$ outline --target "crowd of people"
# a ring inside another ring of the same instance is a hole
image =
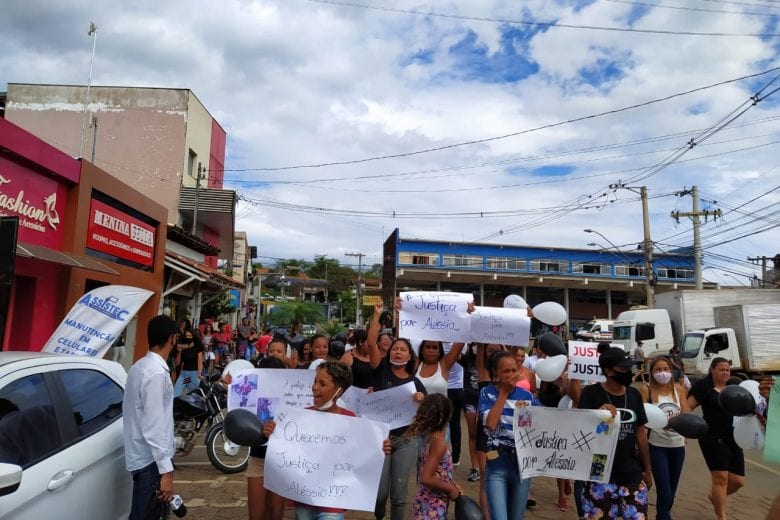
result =
[[[313,410],[354,416],[337,401],[350,385],[376,392],[413,382],[417,414],[409,426],[392,430],[383,448],[385,454],[374,514],[376,518],[433,520],[446,518],[451,503],[464,493],[452,471],[461,461],[461,422],[466,422],[470,464],[467,480],[480,483],[479,503],[487,520],[523,519],[526,511],[536,506],[530,478],[522,478],[515,449],[512,419],[516,406],[557,406],[561,399],[569,398],[574,408],[607,410],[614,417],[620,414],[620,428],[611,472],[607,482],[583,482],[558,479],[557,509],[564,513],[574,507],[580,519],[622,518],[648,519],[648,492],[655,486],[655,518],[670,520],[686,454],[686,439],[670,429],[649,429],[644,403],[656,404],[670,418],[701,406],[709,433],[698,441],[711,475],[710,499],[716,519],[726,519],[727,497],[744,485],[744,454],[733,438],[732,418],[718,405],[718,394],[731,380],[728,360],[715,358],[706,377],[687,389],[680,374],[679,353],[647,359],[648,381],[636,383],[632,369],[637,361],[622,349],[599,343],[599,364],[607,381],[591,383],[568,378],[565,371],[556,381],[539,381],[533,367],[545,353],[495,344],[445,343],[425,340],[418,346],[403,338],[391,338],[379,320],[385,308],[377,303],[369,329],[351,331],[345,345],[318,334],[292,348],[284,337],[271,335],[269,329],[259,336],[246,322],[233,333],[221,326],[215,333],[210,323],[195,329],[185,324],[180,327],[169,362],[177,396],[206,373],[210,365],[231,356],[252,359],[257,367],[313,369]],[[263,489],[264,446],[252,447],[247,476],[250,520],[281,520],[287,500]],[[341,520],[344,510],[295,505],[296,518]],[[272,419],[264,423],[264,434],[269,437],[275,428]],[[410,479],[416,479],[417,492],[409,496]],[[768,398],[769,382],[762,382],[761,390]]]

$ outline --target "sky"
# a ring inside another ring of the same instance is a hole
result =
[[[697,185],[703,209],[723,211],[721,217],[703,224],[704,280],[740,286],[761,270],[745,259],[780,254],[780,90],[780,3],[761,0],[597,0],[593,1],[411,0],[267,0],[91,2],[87,1],[5,0],[0,25],[5,50],[0,56],[0,91],[10,82],[76,84],[87,83],[92,45],[86,29],[92,20],[98,27],[92,84],[190,88],[228,133],[224,186],[240,193],[236,229],[245,231],[266,265],[278,258],[309,258],[321,253],[347,264],[356,262],[347,252],[364,252],[366,264],[381,263],[382,243],[395,227],[407,238],[603,249],[635,249],[644,238],[638,187],[648,187],[651,236],[659,253],[693,245],[691,220],[670,218],[673,211],[691,211],[692,196],[679,194]],[[604,236],[584,233],[586,227]]]

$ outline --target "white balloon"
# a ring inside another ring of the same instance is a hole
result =
[[[233,361],[232,361],[227,365],[223,371],[223,377],[228,374],[233,375],[241,371],[250,370],[255,368],[252,363],[246,360],[242,359],[238,359]]]
[[[648,420],[646,424],[647,427],[653,429],[662,429],[666,427],[668,423],[668,418],[665,412],[656,405],[649,403],[644,403],[645,412]]]
[[[533,316],[540,321],[548,325],[557,326],[565,322],[567,318],[567,313],[564,307],[557,303],[556,302],[548,301],[539,304],[533,308]]]
[[[734,426],[734,438],[737,444],[745,450],[760,450],[764,447],[765,434],[758,419],[754,414],[749,416],[735,417]]]
[[[561,409],[569,409],[573,407],[573,402],[571,398],[567,395],[567,396],[562,397],[558,404],[558,408]]]
[[[761,397],[759,391],[759,385],[758,381],[752,380],[745,380],[738,385],[742,387],[749,391],[753,397],[756,403],[758,404]]]
[[[310,371],[311,370],[316,370],[320,365],[326,361],[325,359],[319,359],[312,361],[309,366]]]
[[[554,381],[560,377],[564,370],[569,357],[565,355],[556,355],[558,356],[549,357],[541,359],[537,362],[535,370],[537,374],[541,379],[543,381],[549,382]]]
[[[515,294],[510,294],[504,299],[503,306],[504,308],[527,309],[528,305],[526,301],[520,296]]]

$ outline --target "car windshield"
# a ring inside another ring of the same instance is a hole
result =
[[[631,339],[631,332],[632,326],[621,326],[619,327],[614,327],[613,332],[613,338],[616,340],[626,340]]]
[[[695,358],[698,354],[700,348],[703,341],[704,335],[702,334],[694,334],[688,333],[685,337],[682,346],[680,354],[682,358]]]

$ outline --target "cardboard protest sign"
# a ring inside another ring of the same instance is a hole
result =
[[[353,410],[356,414],[364,418],[373,420],[383,424],[389,429],[393,429],[409,425],[417,412],[418,404],[413,401],[412,397],[416,391],[414,383],[410,382],[400,386],[376,392],[369,393],[359,398],[357,410]]]
[[[413,342],[414,348],[418,348],[418,340],[424,340],[462,342],[467,341],[470,335],[471,320],[467,310],[469,303],[473,301],[473,294],[446,292],[430,292],[419,291],[415,292],[400,292],[402,304],[399,321],[399,337],[417,340]]]
[[[388,434],[388,429],[380,424],[366,419],[304,409],[282,408],[275,419],[276,427],[269,440],[265,462],[264,485],[268,490],[295,501],[314,506],[366,511],[373,511],[385,456],[381,447]]]
[[[77,301],[43,347],[42,352],[79,356],[102,357],[135,316],[141,307],[154,292],[130,286],[114,285],[107,285],[88,292]]]
[[[769,462],[780,463],[780,379],[777,379],[773,385],[770,392],[770,398],[768,402],[768,409],[763,456],[765,461]]]
[[[519,467],[523,478],[542,476],[587,481],[608,482],[612,468],[616,443],[620,429],[619,420],[612,418],[608,411],[548,408],[532,406],[527,406],[514,409],[514,432]]]
[[[482,343],[494,343],[506,345],[526,347],[529,342],[531,319],[527,315],[526,310],[508,308],[476,306],[474,311],[471,315],[471,328],[470,341]]]

